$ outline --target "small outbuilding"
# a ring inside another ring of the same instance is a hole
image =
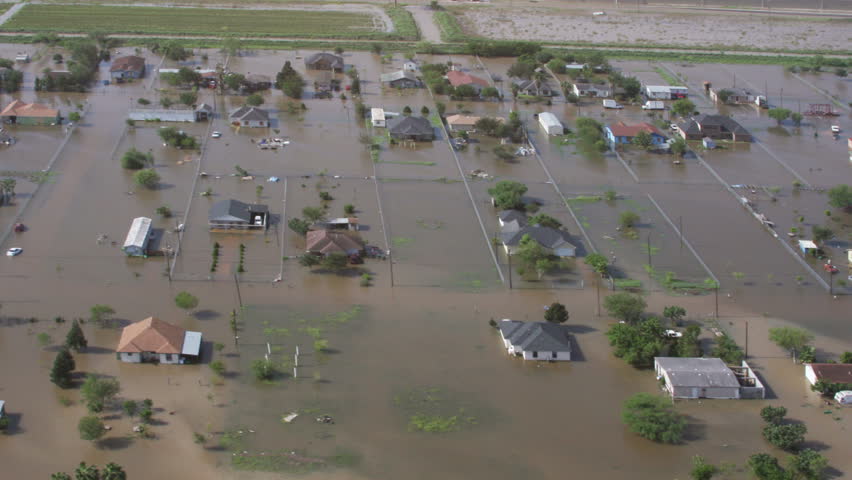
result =
[[[149,317],[141,321],[129,325],[123,329],[116,351],[119,360],[128,363],[134,363],[151,362],[167,364],[177,364],[192,363],[200,360],[202,333],[188,330],[161,320],[155,317]]]
[[[380,108],[371,108],[371,123],[373,127],[382,128],[386,127],[386,119],[384,109]]]
[[[548,322],[524,322],[507,319],[503,319],[498,326],[504,346],[510,355],[520,356],[525,360],[554,361],[570,361],[572,349],[570,332],[568,327]]]
[[[115,58],[110,67],[110,76],[112,80],[119,82],[129,79],[139,79],[143,77],[146,69],[145,59],[139,56],[132,55]]]
[[[150,239],[152,228],[151,230],[152,219],[147,217],[138,217],[133,220],[122,249],[125,254],[129,256],[147,256],[147,247]]]
[[[399,140],[430,141],[434,140],[434,129],[431,123],[427,118],[415,116],[399,116],[387,122],[387,127],[392,139]]]
[[[836,401],[842,405],[852,405],[852,391],[848,390],[843,390],[836,393],[834,397],[835,401]],[[2,416],[2,411],[0,411],[0,416]]]
[[[564,127],[554,114],[549,112],[543,112],[538,115],[539,123],[543,129],[546,134],[551,135],[560,135],[564,132]]]
[[[457,114],[446,117],[446,122],[450,131],[473,131],[477,122],[481,119],[481,117],[461,114]]]
[[[243,106],[236,110],[230,114],[230,120],[232,125],[241,127],[258,128],[267,128],[270,126],[269,113],[265,110],[256,107],[248,106]]]
[[[657,376],[664,384],[664,388],[672,397],[692,399],[702,398],[719,399],[765,398],[765,392],[763,385],[746,362],[742,362],[741,367],[729,367],[725,362],[718,358],[655,357],[654,367]]]
[[[208,217],[209,221],[209,228],[211,231],[222,230],[265,230],[268,225],[269,214],[268,210],[268,206],[260,204],[248,204],[232,199],[227,199],[215,203],[210,209]]]
[[[798,241],[799,248],[803,255],[816,253],[820,248],[811,240],[803,239]]]
[[[329,53],[321,52],[309,56],[305,58],[305,64],[307,69],[316,70],[329,70],[335,72],[342,72],[344,68],[344,62],[343,57]]]
[[[646,97],[651,100],[674,100],[688,97],[688,88],[684,86],[661,86],[649,85],[644,87],[644,92]]]

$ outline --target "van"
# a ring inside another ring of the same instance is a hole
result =
[[[665,110],[665,105],[663,101],[654,101],[650,100],[645,102],[645,104],[640,107],[644,110]]]
[[[603,102],[603,107],[609,109],[622,109],[623,107],[622,105],[618,104],[615,100],[609,99],[604,99]]]
[[[848,390],[843,390],[845,391],[840,391],[836,393],[834,399],[839,403],[845,405],[852,405],[852,391]]]

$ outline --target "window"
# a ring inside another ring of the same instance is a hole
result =
[[[532,354],[532,358],[538,358],[538,353],[537,351],[533,351]]]
[[[557,358],[557,352],[552,352],[551,354],[551,358]]]

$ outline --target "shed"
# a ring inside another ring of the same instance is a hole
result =
[[[852,391],[848,390],[844,390],[836,393],[834,397],[835,401],[843,405],[852,405]],[[2,417],[2,404],[0,404],[0,417]]]
[[[386,119],[384,110],[381,108],[371,108],[371,123],[373,127],[382,128],[386,127]]]
[[[648,99],[655,100],[667,100],[687,98],[688,94],[688,88],[684,86],[670,86],[648,85],[644,88],[645,95]]]
[[[147,217],[138,217],[133,220],[122,249],[125,254],[129,256],[147,256],[147,246],[150,239],[152,219]]]
[[[6,123],[24,125],[56,125],[60,123],[60,113],[58,109],[54,109],[46,105],[35,103],[28,103],[18,100],[14,100],[5,107],[0,114],[0,120]]]
[[[674,398],[701,398],[722,399],[763,398],[765,394],[765,389],[747,363],[743,362],[740,367],[729,367],[725,362],[718,358],[700,358],[656,357],[654,363],[656,375],[664,382],[664,387]]]
[[[415,72],[419,71],[419,67],[416,62],[412,61],[407,61],[403,63],[403,70],[407,72]]]
[[[507,319],[503,319],[498,326],[504,345],[510,355],[520,356],[525,360],[558,361],[570,361],[572,348],[569,328],[565,326],[547,322],[524,322]]]
[[[538,115],[538,120],[543,129],[546,134],[551,135],[559,135],[563,133],[564,129],[561,123],[553,113],[547,112],[543,112]]]
[[[128,110],[128,118],[135,121],[179,122],[195,122],[198,118],[198,112],[192,108],[186,107],[184,108],[177,107],[173,108],[133,108]]]
[[[798,240],[799,247],[803,255],[804,254],[813,253],[817,251],[819,247],[811,240]]]
[[[4,400],[0,400],[0,418],[3,418],[5,414],[5,402]]]

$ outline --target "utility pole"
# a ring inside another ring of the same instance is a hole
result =
[[[744,355],[747,360],[748,357],[748,337],[749,327],[748,320],[746,320],[745,323],[745,338]]]
[[[512,257],[510,253],[507,253],[508,261],[509,281],[509,288],[513,290],[512,270],[512,266],[511,259]]]
[[[391,287],[395,286],[394,285],[393,265],[392,254],[390,249],[388,249],[388,258],[390,269],[390,275]]]
[[[241,294],[239,285],[239,281],[236,273],[235,272],[234,277],[236,287],[236,291],[238,296],[239,305],[242,310],[243,305],[241,297]]]
[[[651,276],[652,267],[651,258],[651,248],[650,235],[650,231],[647,236],[647,242],[648,264],[649,267],[648,272],[650,278]]]
[[[719,318],[718,297],[718,291],[719,289],[718,282],[715,287],[715,311],[714,315],[717,320]]]
[[[683,231],[682,220],[682,216],[679,216],[678,221],[679,225],[680,243],[680,248],[682,254],[683,246]]]

